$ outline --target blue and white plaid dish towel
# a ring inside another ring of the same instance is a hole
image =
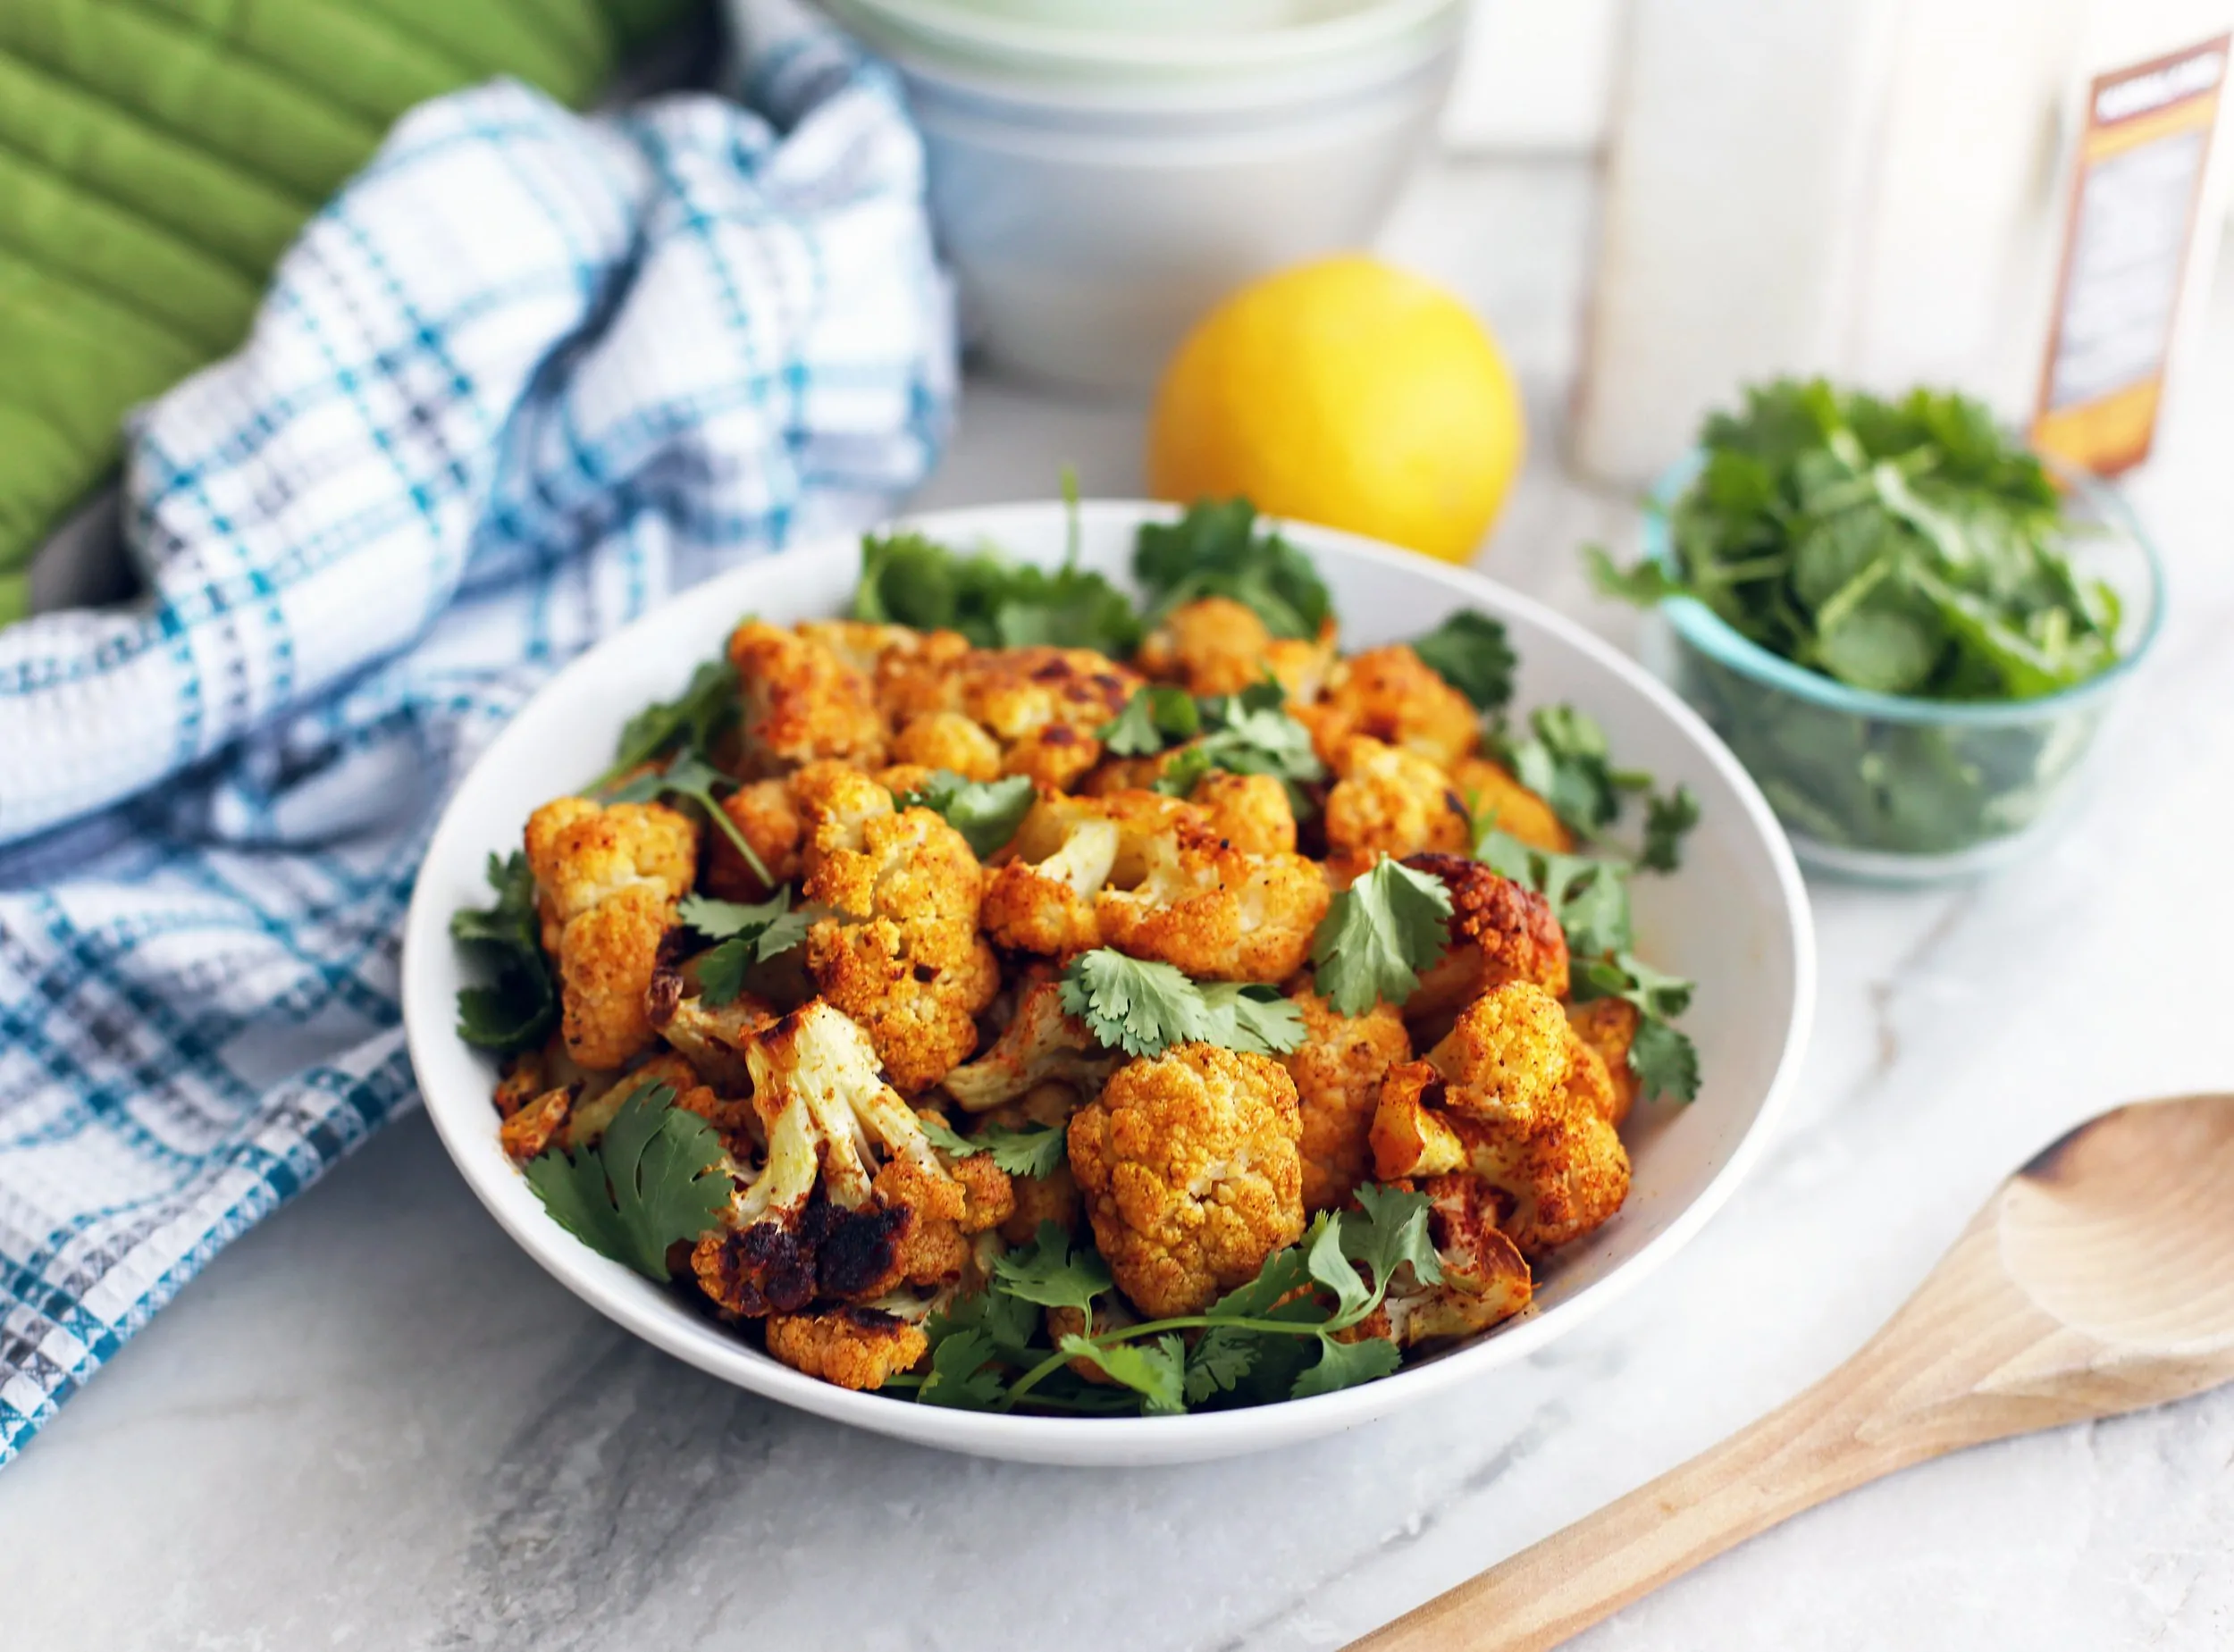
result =
[[[494,729],[563,660],[679,587],[813,530],[861,526],[926,475],[953,399],[952,323],[922,206],[921,153],[887,73],[778,0],[745,0],[757,24],[752,106],[682,95],[609,118],[580,119],[521,87],[499,83],[422,106],[288,252],[248,346],[138,414],[130,438],[125,532],[152,593],[128,608],[51,615],[0,633],[0,1464],[223,1244],[315,1178],[416,1094],[398,1020],[399,927],[436,807]]]

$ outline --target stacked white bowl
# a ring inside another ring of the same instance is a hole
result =
[[[996,365],[1032,378],[1097,390],[1132,390],[1152,384],[1187,329],[1234,288],[1276,267],[1370,240],[1440,107],[1455,61],[1465,0],[822,0],[829,13],[898,67],[927,143],[936,228],[961,282],[965,335]]]

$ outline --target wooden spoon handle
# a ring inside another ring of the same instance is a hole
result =
[[[1841,1371],[1750,1427],[1643,1487],[1356,1642],[1352,1652],[1525,1652],[1554,1646],[1692,1568],[1784,1520],[1930,1452],[1895,1452],[1865,1442],[1855,1434],[1852,1378]]]

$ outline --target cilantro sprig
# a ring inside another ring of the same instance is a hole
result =
[[[588,790],[601,792],[635,768],[679,753],[704,753],[739,710],[736,673],[726,658],[701,662],[676,699],[649,704],[628,720],[619,736],[612,765]]]
[[[1135,1057],[1155,1056],[1181,1043],[1208,1043],[1247,1052],[1281,1055],[1300,1047],[1306,1036],[1300,1010],[1272,985],[1229,983],[1198,984],[1172,964],[1135,959],[1108,947],[1080,953],[1064,969],[1059,987],[1063,1009],[1080,1019],[1100,1044]]]
[[[1462,608],[1447,616],[1435,629],[1415,640],[1411,645],[1417,657],[1462,693],[1482,712],[1499,711],[1510,700],[1517,658],[1502,622],[1477,610]]]
[[[735,778],[717,769],[697,751],[687,751],[673,759],[664,769],[649,769],[623,784],[602,794],[607,804],[651,801],[662,797],[680,797],[698,804],[713,825],[723,833],[757,878],[764,885],[775,882],[750,841],[721,806],[718,788],[736,786]]]
[[[978,647],[1010,647],[1038,644],[1095,649],[1118,659],[1130,657],[1144,633],[1130,600],[1103,575],[1075,566],[1076,533],[1071,537],[1071,557],[1054,571],[1009,560],[989,552],[961,553],[914,532],[864,536],[861,573],[849,612],[854,619],[959,632]]]
[[[733,1194],[721,1141],[706,1120],[675,1106],[672,1086],[657,1083],[642,1085],[622,1103],[596,1144],[573,1154],[555,1146],[527,1163],[525,1178],[553,1218],[592,1249],[659,1282],[671,1278],[666,1257],[672,1245],[694,1240],[717,1225]]]
[[[1269,1256],[1256,1278],[1197,1313],[1095,1329],[1097,1306],[1114,1288],[1105,1262],[1053,1224],[1043,1224],[1034,1242],[1000,1258],[987,1288],[951,1305],[930,1321],[930,1372],[915,1395],[920,1402],[1003,1412],[1043,1405],[1071,1362],[1088,1363],[1127,1394],[1133,1410],[1165,1415],[1201,1407],[1310,1397],[1386,1376],[1400,1364],[1400,1351],[1386,1338],[1357,1335],[1397,1285],[1432,1287],[1441,1280],[1424,1195],[1368,1185],[1357,1190],[1358,1210],[1318,1215],[1299,1243]],[[1088,1329],[1062,1336],[1050,1347],[1035,1342],[1040,1308],[1074,1310]]]
[[[990,782],[972,782],[949,769],[935,770],[920,787],[895,795],[895,807],[901,809],[915,807],[929,808],[956,829],[980,860],[987,859],[1012,840],[1037,796],[1032,781],[1026,776],[1007,776]]]
[[[490,855],[485,874],[498,898],[488,909],[460,907],[452,915],[449,927],[454,939],[482,952],[494,966],[494,977],[489,983],[460,988],[458,996],[458,1033],[466,1042],[506,1054],[539,1045],[557,1023],[559,1005],[555,980],[541,946],[533,878],[524,853],[516,851],[507,858]]]
[[[1152,756],[1175,748],[1151,786],[1167,796],[1186,797],[1205,775],[1216,768],[1245,775],[1267,774],[1283,782],[1299,815],[1308,804],[1298,787],[1325,776],[1306,727],[1285,710],[1285,692],[1270,677],[1236,694],[1195,699],[1169,685],[1151,685],[1136,692],[1120,715],[1096,732],[1112,753],[1120,756]]]
[[[1274,637],[1314,639],[1332,608],[1328,591],[1309,558],[1271,525],[1260,532],[1258,513],[1246,499],[1222,501],[1197,501],[1173,524],[1145,523],[1137,532],[1133,574],[1149,596],[1152,613],[1159,616],[1188,601],[1213,595],[1236,600],[1255,611]]]
[[[678,906],[678,917],[691,930],[718,943],[695,959],[700,1001],[715,1008],[733,1002],[741,992],[750,969],[791,950],[804,941],[812,917],[806,910],[792,910],[790,890],[784,885],[764,902],[749,904],[728,901],[693,893],[684,896]]]
[[[1044,1178],[1067,1160],[1067,1133],[1062,1127],[1051,1125],[1012,1126],[991,1124],[967,1138],[934,1116],[924,1115],[919,1119],[928,1140],[940,1151],[956,1158],[987,1154],[996,1168],[1012,1176]]]
[[[1453,910],[1449,892],[1440,878],[1385,857],[1334,898],[1313,938],[1312,956],[1316,988],[1340,1016],[1355,1017],[1368,1013],[1378,1000],[1402,1005],[1419,985],[1420,973],[1439,959],[1448,943],[1448,921]]]

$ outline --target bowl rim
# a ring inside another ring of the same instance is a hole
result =
[[[1374,0],[1338,16],[1222,36],[1081,28],[991,16],[950,0],[848,0],[848,4],[966,57],[1119,74],[1161,69],[1195,72],[1247,71],[1341,57],[1459,10],[1463,0]]]
[[[1418,1365],[1331,1394],[1225,1411],[1154,1417],[1062,1418],[951,1410],[838,1388],[773,1361],[718,1328],[642,1291],[642,1277],[590,1251],[520,1193],[525,1184],[509,1160],[483,1153],[493,1132],[472,1131],[465,1107],[427,1101],[427,1111],[458,1172],[512,1239],[559,1283],[614,1322],[701,1371],[799,1410],[925,1446],[1010,1460],[1084,1465],[1143,1465],[1237,1455],[1353,1427],[1529,1355],[1622,1299],[1687,1245],[1723,1206],[1766,1152],[1800,1079],[1816,1012],[1818,969],[1812,908],[1793,850],[1768,802],[1742,765],[1699,716],[1643,667],[1572,619],[1471,569],[1453,567],[1336,529],[1286,524],[1308,549],[1327,549],[1443,585],[1460,600],[1492,592],[1498,604],[1554,633],[1667,716],[1726,782],[1768,857],[1793,969],[1792,1010],[1767,1087],[1726,1158],[1693,1197],[1631,1257],[1566,1301]],[[566,683],[594,681],[639,630],[737,575],[781,580],[785,566],[857,551],[860,534],[831,534],[733,568],[672,595],[586,650],[536,690],[482,752],[444,806],[422,860],[423,869],[486,851],[487,826],[457,808],[478,772],[524,737],[532,707]],[[400,969],[406,1044],[419,1083],[462,1050],[433,959],[453,945],[432,879],[418,879],[407,916]],[[869,531],[907,530],[990,541],[1066,507],[1061,500],[1034,500],[903,515]],[[1148,500],[1095,499],[1079,505],[1081,522],[1173,520],[1179,507]]]
[[[1887,723],[1987,728],[2029,725],[2083,709],[2112,692],[2153,651],[2165,620],[2167,575],[2161,554],[2122,492],[2107,480],[2062,461],[2048,461],[2136,549],[2146,571],[2146,616],[2133,642],[2104,671],[2069,688],[2032,699],[1988,701],[1937,700],[1856,688],[1801,666],[1747,638],[1701,600],[1685,595],[1664,598],[1659,606],[1678,637],[1723,666],[1827,709]],[[1644,558],[1665,567],[1673,565],[1675,553],[1667,512],[1704,466],[1706,453],[1695,446],[1661,472],[1648,490],[1642,515]]]

